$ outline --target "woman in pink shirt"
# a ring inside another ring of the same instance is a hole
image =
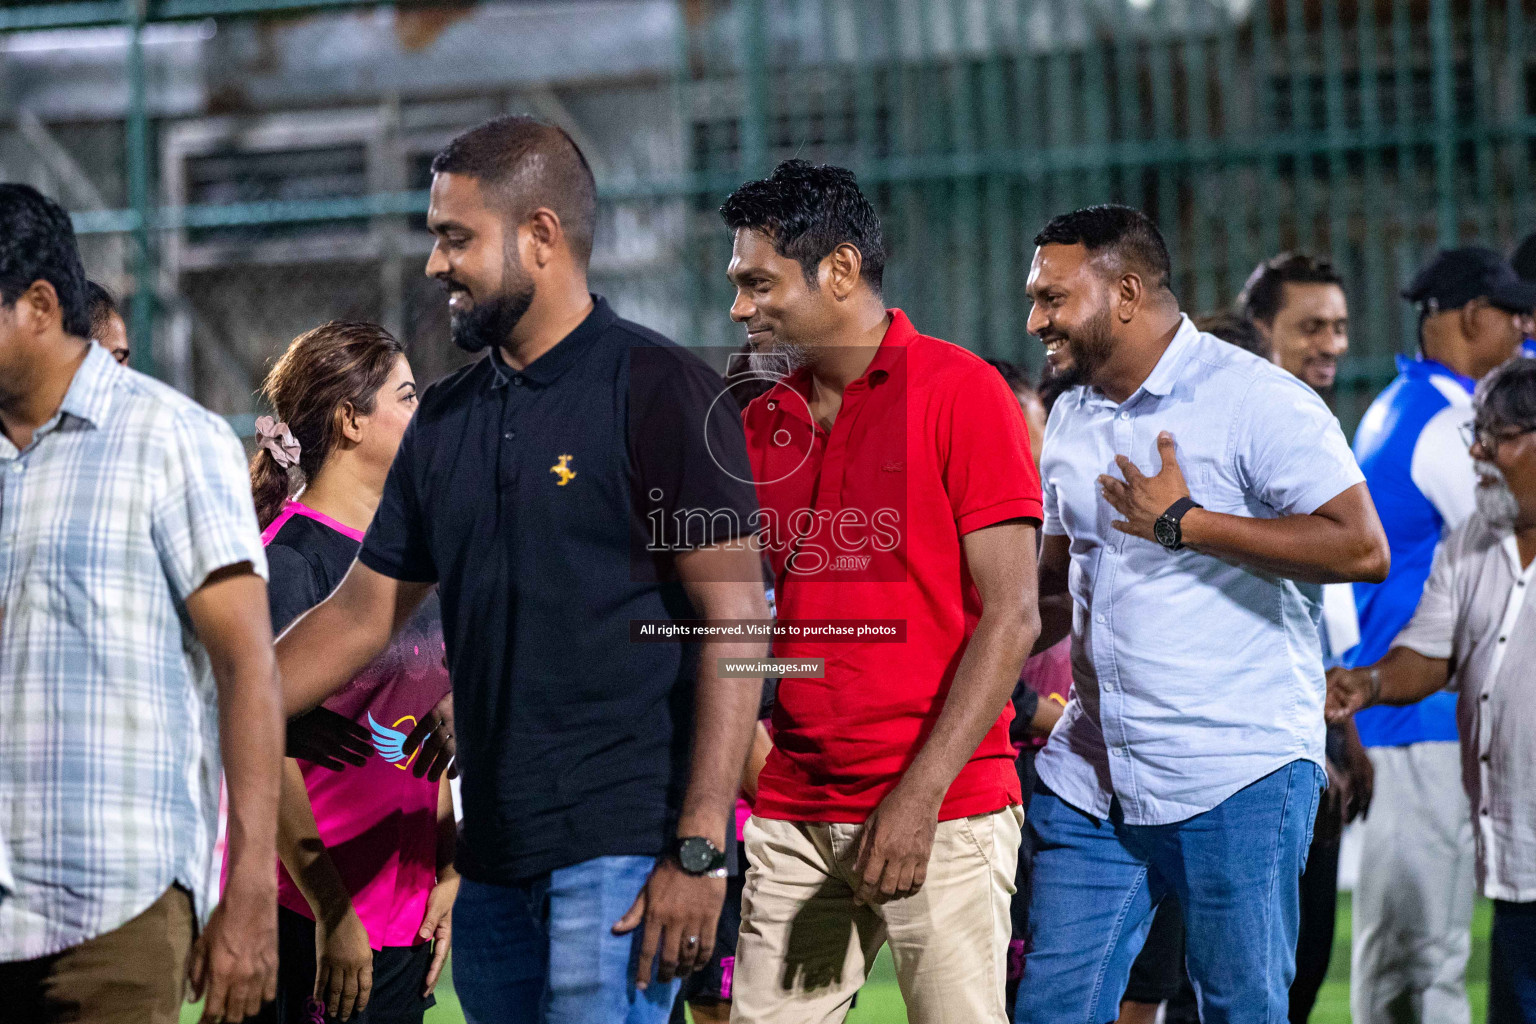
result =
[[[309,761],[286,759],[279,813],[279,984],[277,1001],[258,1018],[276,1024],[302,1024],[334,1020],[387,1024],[420,1023],[447,954],[458,878],[452,866],[456,827],[447,777],[438,784],[416,776],[401,746],[408,732],[449,690],[438,604],[434,593],[402,628],[387,652],[312,714],[344,716],[370,731],[373,750],[363,765],[336,772]],[[355,558],[401,438],[416,406],[416,388],[401,345],[378,325],[333,321],[296,338],[267,376],[261,390],[279,417],[258,420],[258,447],[251,464],[252,485],[270,568],[269,594],[276,633],[332,593]]]

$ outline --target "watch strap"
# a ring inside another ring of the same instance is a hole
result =
[[[1181,524],[1181,520],[1190,509],[1202,507],[1188,495],[1181,497],[1171,504],[1159,518],[1159,522],[1170,524],[1178,535],[1177,540],[1171,545],[1164,543],[1165,547],[1169,550],[1179,550],[1183,548]],[[1160,538],[1158,543],[1163,543]]]
[[[1180,522],[1185,514],[1193,508],[1201,507],[1189,496],[1183,496],[1175,501],[1163,514],[1163,518],[1167,518],[1176,523]]]

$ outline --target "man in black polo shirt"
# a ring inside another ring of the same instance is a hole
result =
[[[665,1022],[679,975],[708,962],[724,893],[726,832],[757,712],[759,684],[716,676],[718,659],[764,656],[759,643],[631,644],[631,620],[767,618],[757,552],[744,542],[757,511],[738,413],[713,371],[665,338],[620,318],[586,287],[596,204],[592,171],[564,131],[530,118],[510,117],[483,124],[454,140],[435,160],[428,223],[437,240],[426,271],[447,288],[454,342],[489,355],[427,389],[399,451],[359,558],[336,592],[286,631],[278,647],[289,714],[313,704],[354,676],[434,583],[439,587],[454,701],[465,816],[457,859],[463,882],[455,909],[455,986],[468,1013],[482,1022]],[[647,548],[646,517],[660,515],[685,528],[664,553]]]

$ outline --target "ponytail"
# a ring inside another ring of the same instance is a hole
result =
[[[271,452],[259,447],[250,460],[251,487],[257,515],[258,524],[262,530],[266,529],[281,511],[285,502],[291,495],[289,472],[280,466]]]

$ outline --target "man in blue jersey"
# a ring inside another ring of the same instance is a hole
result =
[[[1475,471],[1459,430],[1470,418],[1474,383],[1514,355],[1523,340],[1516,319],[1536,307],[1536,284],[1522,281],[1497,253],[1480,247],[1439,252],[1402,294],[1419,307],[1420,350],[1418,359],[1398,358],[1399,375],[1367,410],[1353,446],[1386,529],[1392,555],[1390,572],[1383,584],[1354,584],[1361,642],[1345,655],[1346,666],[1369,665],[1380,659],[1414,614],[1438,541],[1474,510]],[[1473,898],[1473,844],[1468,804],[1461,785],[1454,694],[1446,692],[1407,707],[1371,708],[1357,715],[1358,730],[1375,766],[1374,797],[1362,830],[1360,878],[1355,891],[1351,1007],[1356,1024],[1411,1021],[1426,1024],[1463,1024],[1470,1019],[1464,981]]]

